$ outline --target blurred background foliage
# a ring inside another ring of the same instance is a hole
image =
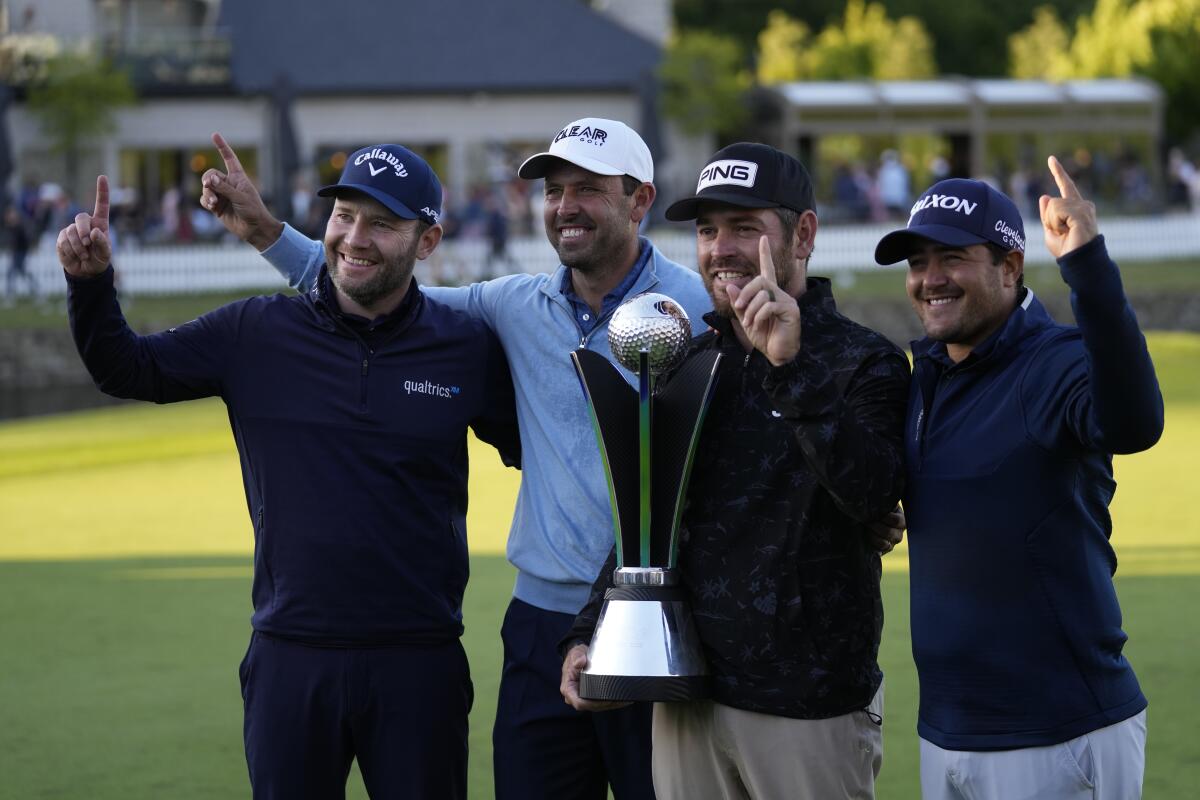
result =
[[[695,60],[707,52],[712,68],[695,71],[697,85],[709,74],[739,62],[765,84],[797,80],[876,79],[917,79],[941,76],[998,77],[1059,80],[1083,78],[1144,76],[1159,82],[1167,96],[1167,139],[1182,144],[1200,135],[1200,0],[1015,0],[1001,4],[984,0],[717,0],[675,0],[677,31],[663,69],[677,71],[681,59]],[[713,126],[720,131],[735,126],[738,111],[729,109],[732,118]],[[682,87],[678,81],[665,89],[678,100]]]

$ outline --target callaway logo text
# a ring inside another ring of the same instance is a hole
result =
[[[563,128],[557,135],[554,140],[555,143],[567,138],[577,138],[585,142],[599,146],[604,145],[608,135],[606,131],[602,129],[589,126],[574,125],[567,128]]]
[[[753,162],[738,160],[720,160],[709,163],[701,173],[697,186],[697,193],[710,186],[719,185],[733,185],[751,187],[755,185],[758,165]]]
[[[408,173],[403,163],[395,156],[378,148],[374,148],[368,152],[363,153],[356,157],[354,163],[356,167],[368,160],[378,159],[384,161],[393,168],[398,177],[408,177]],[[373,165],[367,164],[372,176],[374,176],[387,167],[381,167],[377,170]]]
[[[910,218],[922,210],[933,207],[956,211],[970,216],[978,206],[978,202],[970,202],[956,196],[932,194],[915,203],[910,213]]]
[[[459,394],[461,388],[457,386],[444,386],[427,380],[423,381],[419,381],[405,380],[404,387],[407,394],[415,393],[446,398]]]

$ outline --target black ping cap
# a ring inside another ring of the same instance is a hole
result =
[[[697,219],[701,202],[721,203],[748,208],[765,208],[784,207],[800,213],[815,208],[812,181],[805,167],[795,158],[773,147],[759,143],[740,142],[730,145],[718,151],[701,171],[694,196],[677,201],[667,208],[665,215],[668,220],[681,221]]]

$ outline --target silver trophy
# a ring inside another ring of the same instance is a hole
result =
[[[572,353],[601,450],[612,505],[617,564],[588,653],[589,664],[580,678],[580,696],[588,700],[679,701],[707,696],[710,675],[677,573],[678,533],[692,460],[705,414],[711,400],[721,354],[701,352],[684,361],[692,329],[683,307],[665,295],[650,293],[631,298],[617,309],[609,324],[609,346],[616,360],[639,377],[635,391],[605,357],[583,349]],[[659,390],[656,379],[672,369],[671,379]]]

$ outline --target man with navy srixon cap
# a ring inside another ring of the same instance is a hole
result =
[[[829,800],[872,797],[882,758],[883,676],[876,661],[883,621],[880,550],[891,549],[872,526],[897,505],[903,484],[903,420],[910,368],[902,351],[883,337],[838,313],[828,279],[808,275],[818,225],[811,180],[799,160],[763,143],[736,143],[718,151],[700,173],[696,195],[677,201],[666,210],[668,220],[695,220],[698,264],[716,311],[704,317],[712,329],[694,340],[689,354],[715,350],[723,354],[716,388],[700,437],[680,531],[679,569],[714,682],[712,701],[655,704],[653,724],[653,779],[659,799]],[[579,677],[616,560],[613,552],[564,645],[563,695],[576,708],[600,708],[578,696]]]
[[[641,137],[622,121],[584,117],[556,130],[548,149],[527,159],[517,172],[523,179],[544,179],[544,231],[562,263],[552,274],[516,274],[460,288],[430,287],[424,292],[486,324],[500,339],[514,375],[522,448],[522,478],[507,546],[508,559],[517,569],[516,583],[503,625],[504,660],[493,739],[495,789],[498,800],[589,800],[612,791],[617,800],[653,797],[650,772],[650,708],[646,703],[608,714],[580,713],[565,705],[559,693],[560,666],[557,644],[588,597],[589,587],[612,545],[609,498],[600,453],[569,353],[585,347],[612,359],[607,340],[608,321],[622,299],[650,291],[665,293],[683,305],[696,326],[711,306],[697,273],[666,258],[637,231],[655,198],[651,153]],[[206,203],[230,230],[253,245],[297,287],[308,288],[319,264],[319,246],[271,217],[244,173],[205,173]]]
[[[920,682],[921,785],[925,800],[1009,800],[1013,798],[1140,798],[1148,704],[1122,649],[1126,639],[1112,579],[1116,564],[1108,506],[1115,490],[1111,454],[1139,452],[1155,444],[1163,429],[1163,403],[1146,344],[1099,231],[1093,207],[1053,156],[1048,163],[1061,195],[1039,199],[1044,238],[1068,286],[1078,327],[1057,324],[1023,282],[1025,230],[1011,199],[979,181],[945,180],[931,187],[915,205],[907,228],[885,235],[875,251],[881,265],[908,259],[907,291],[927,336],[913,344],[914,370],[906,426],[907,489],[903,500],[909,528],[912,644]]]
[[[461,639],[463,595],[468,574],[466,535],[468,425],[513,465],[520,456],[512,387],[502,349],[483,324],[426,297],[411,278],[416,260],[428,257],[440,241],[441,184],[427,164],[402,146],[384,144],[351,154],[339,182],[318,192],[336,199],[325,233],[324,262],[309,291],[299,296],[258,297],[233,303],[163,333],[139,337],[127,327],[114,293],[108,227],[108,183],[98,178],[96,208],[59,233],[57,251],[67,275],[69,313],[76,344],[90,373],[106,394],[163,403],[215,396],[225,401],[239,454],[254,536],[253,635],[241,668],[246,755],[254,798],[341,798],[355,757],[372,798],[466,798],[467,720],[474,695]],[[235,154],[216,136],[230,170],[242,174]]]

